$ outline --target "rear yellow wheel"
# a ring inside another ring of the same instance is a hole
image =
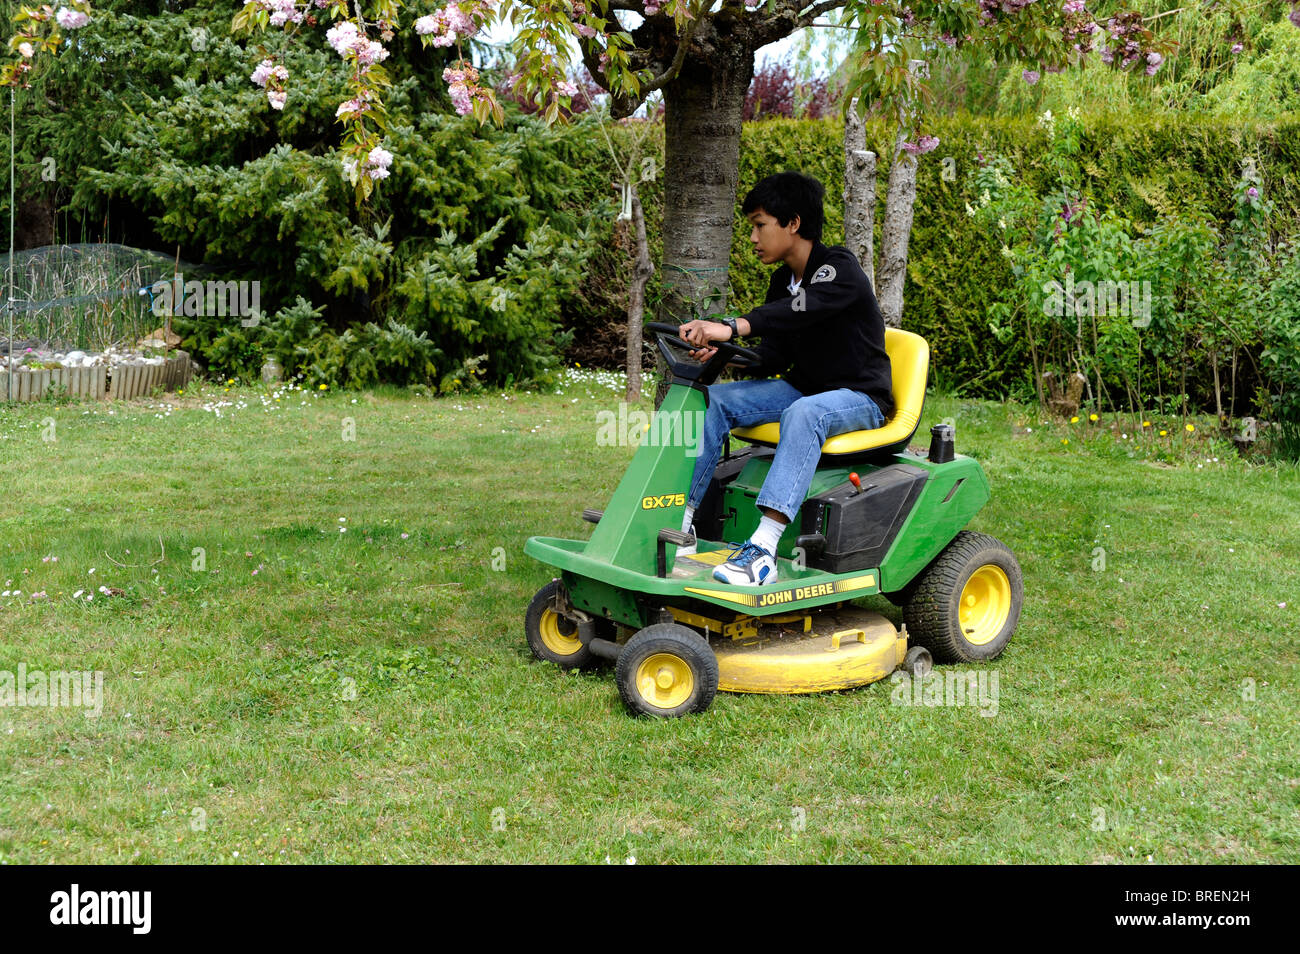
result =
[[[718,665],[716,657],[706,641],[692,629],[676,624],[655,624],[640,631],[630,639],[619,654],[616,670],[616,677],[623,700],[633,713],[664,717],[680,716],[707,709],[716,694],[718,683]]]
[[[974,645],[981,646],[988,644],[1001,632],[1011,611],[1012,596],[1009,578],[1002,568],[994,564],[986,564],[975,571],[967,581],[959,597],[958,615],[962,631],[968,641]]]
[[[1023,598],[1023,578],[1014,554],[996,538],[963,530],[910,585],[914,589],[903,611],[910,642],[929,649],[937,663],[976,662],[996,658],[1008,643],[1018,622]]]
[[[540,589],[528,607],[525,622],[526,637],[531,650],[538,659],[554,663],[565,669],[581,667],[593,663],[595,658],[579,638],[577,624],[557,610],[557,605],[563,609],[569,605],[561,581],[555,580]]]

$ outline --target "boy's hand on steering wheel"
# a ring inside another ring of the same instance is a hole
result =
[[[717,347],[711,348],[702,348],[689,352],[692,357],[701,363],[707,363],[717,352]]]
[[[731,331],[728,326],[719,322],[696,319],[681,325],[679,329],[679,334],[682,339],[696,346],[707,346],[710,341],[728,341],[731,337]]]

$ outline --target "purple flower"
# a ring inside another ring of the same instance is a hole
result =
[[[1040,73],[1032,70],[1023,70],[1022,75],[1025,82],[1031,86],[1036,84],[1040,78]]]
[[[1248,188],[1246,192],[1247,197],[1252,199],[1258,196],[1258,189],[1253,186]]]
[[[1230,49],[1230,53],[1236,54],[1240,53],[1244,48],[1241,43],[1235,43]]]
[[[1288,18],[1292,24],[1299,28],[1300,28],[1300,5],[1294,6]]]

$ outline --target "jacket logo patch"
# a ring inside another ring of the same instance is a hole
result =
[[[836,278],[836,269],[827,263],[818,269],[810,281],[810,284],[814,283],[832,281]]]

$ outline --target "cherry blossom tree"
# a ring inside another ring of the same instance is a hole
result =
[[[741,122],[757,51],[837,11],[837,27],[854,32],[850,95],[866,106],[883,106],[899,124],[893,158],[913,161],[938,143],[922,129],[930,62],[975,48],[1001,61],[1022,60],[1052,72],[1095,57],[1117,69],[1153,74],[1173,51],[1155,35],[1156,20],[1100,0],[997,0],[455,0],[432,9],[408,0],[246,0],[233,21],[236,30],[282,29],[297,34],[321,34],[348,66],[349,98],[338,107],[343,133],[344,171],[362,201],[387,173],[391,156],[383,148],[386,43],[401,29],[412,29],[427,46],[456,47],[459,57],[443,74],[456,110],[485,122],[503,118],[495,93],[472,60],[472,45],[487,26],[508,25],[516,87],[549,122],[564,115],[577,91],[570,78],[570,58],[578,57],[609,96],[614,118],[632,115],[652,92],[661,91],[665,103],[664,264],[671,266],[666,312],[680,315],[725,273],[734,222]],[[284,108],[293,81],[273,58],[259,62],[252,79],[265,86],[271,107]],[[725,307],[718,294],[709,308]]]

